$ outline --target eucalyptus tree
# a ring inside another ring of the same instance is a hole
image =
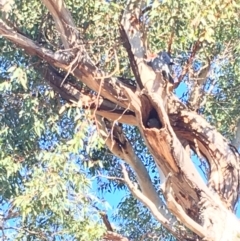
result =
[[[169,234],[177,240],[240,241],[240,223],[235,214],[240,190],[239,129],[239,20],[240,6],[237,1],[209,1],[199,2],[191,0],[171,1],[92,1],[63,0],[21,1],[1,1],[2,17],[0,21],[1,54],[1,165],[2,237],[7,240],[17,233],[19,239],[34,240],[157,240]],[[120,231],[112,226],[106,214],[101,211],[103,203],[90,192],[89,184],[90,174],[97,179],[98,188],[104,193],[112,188],[127,190],[132,194],[122,202],[118,215],[124,221],[118,220]],[[147,61],[163,49],[175,58],[173,83],[160,72],[156,72]],[[101,225],[101,221],[105,224],[105,231]],[[86,166],[90,169],[86,175]],[[105,183],[104,178],[111,181]],[[184,87],[183,95],[179,96]]]

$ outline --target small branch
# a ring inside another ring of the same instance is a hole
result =
[[[34,56],[34,55],[39,57],[49,62],[50,64],[63,69],[67,71],[68,65],[68,61],[61,59],[57,58],[52,51],[44,48],[37,44],[33,41],[26,37],[18,33],[11,28],[5,23],[1,20],[0,21],[0,35],[11,41],[18,46],[22,48],[31,55]]]
[[[107,230],[108,231],[113,232],[113,229],[110,222],[109,222],[107,214],[99,209],[98,207],[94,206],[94,208],[96,208],[100,215]]]
[[[134,185],[129,178],[128,174],[124,165],[122,165],[122,171],[124,178],[124,180],[132,194],[142,203],[148,208],[156,219],[157,220],[168,230],[176,237],[178,237],[178,234],[173,231],[173,227],[170,226],[170,224],[169,220],[165,219],[163,215],[162,215],[154,204],[138,189],[137,185]]]
[[[101,175],[103,174],[98,173],[98,175],[96,176],[100,177],[105,178],[109,180],[113,180],[117,181],[124,182],[124,179],[119,177],[111,176]]]
[[[100,215],[102,219],[105,226],[106,226],[107,230],[112,232],[113,230],[113,229],[108,219],[108,217],[106,213],[102,212],[100,212]]]
[[[190,90],[188,102],[190,109],[195,110],[199,109],[200,106],[202,101],[203,94],[203,87],[205,84],[208,78],[210,73],[211,61],[208,57],[208,62],[196,73],[193,74],[193,76],[190,76],[190,81],[191,85]]]
[[[152,5],[148,6],[143,9],[141,14],[143,15],[149,11],[152,10]]]
[[[136,61],[134,57],[134,55],[131,49],[131,45],[128,40],[127,35],[123,27],[123,26],[120,25],[119,29],[121,37],[123,42],[123,46],[124,46],[128,54],[128,55],[130,62],[131,68],[133,72],[137,83],[141,90],[142,89],[144,88],[144,87],[142,83],[138,69],[138,67]]]
[[[63,0],[41,0],[48,9],[52,16],[55,22],[56,27],[59,32],[61,36],[62,41],[66,50],[72,47],[76,44],[79,43],[79,33],[75,25],[72,17],[70,13],[67,9],[65,5]]]
[[[22,35],[16,32],[0,19],[0,35],[11,41],[15,44],[24,49],[29,55],[36,56],[46,61],[51,65],[62,69],[67,72],[69,71],[69,64],[71,61],[72,55],[70,50],[60,51],[55,53],[37,44],[33,41]],[[103,84],[101,90],[101,95],[105,98],[119,106],[126,108],[129,104],[128,98],[122,94],[124,89],[129,89],[132,93],[132,95],[135,95],[134,91],[134,87],[127,86],[126,84],[122,84],[117,78],[104,78]],[[99,91],[100,82],[100,78],[105,75],[103,71],[98,70],[95,66],[84,57],[83,60],[78,63],[78,66],[73,73],[73,74],[95,92]]]
[[[240,147],[240,118],[237,122],[236,126],[236,130],[234,139],[232,141],[232,145],[236,147],[238,150]]]
[[[128,238],[124,237],[121,235],[114,232],[112,232],[108,231],[104,236],[104,240],[109,241],[130,241]]]
[[[179,78],[178,77],[178,82],[176,83],[174,87],[177,88],[178,86],[182,81],[186,75],[188,73],[189,73],[190,68],[193,62],[194,58],[199,50],[200,50],[201,46],[201,42],[199,40],[195,42],[193,46],[191,54],[187,62],[184,67],[182,72]]]
[[[55,91],[59,93],[62,97],[74,106],[79,106],[85,109],[96,110],[96,114],[104,117],[110,120],[131,125],[137,125],[135,117],[133,111],[127,111],[119,107],[115,104],[101,97],[98,98],[88,90],[85,91],[84,89],[77,85],[77,83],[73,84],[70,80],[66,79],[61,87],[62,80],[64,79],[64,75],[58,72],[54,67],[50,66],[46,68],[42,69],[37,66],[36,70],[40,72],[43,76],[49,83]]]
[[[139,88],[142,89],[147,85],[151,85],[153,80],[155,79],[155,73],[151,69],[144,61],[145,53],[146,52],[142,37],[143,35],[140,30],[141,30],[140,25],[140,18],[141,12],[145,1],[133,0],[128,0],[128,2],[122,16],[120,31],[124,41],[125,47],[128,53],[132,69],[136,79]]]

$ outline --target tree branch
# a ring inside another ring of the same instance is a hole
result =
[[[168,83],[163,79],[161,75],[157,75],[147,68],[144,68],[144,64],[141,60],[143,55],[141,35],[137,28],[131,24],[131,15],[137,12],[140,6],[134,1],[129,1],[122,23],[128,36],[129,41],[137,63],[141,79],[145,88],[144,91],[145,96],[142,95],[138,100],[130,97],[131,93],[126,89],[125,93],[127,97],[132,100],[131,104],[135,113],[139,129],[155,161],[162,171],[165,176],[172,172],[174,182],[172,187],[175,195],[178,200],[187,213],[199,223],[198,216],[200,210],[197,210],[198,204],[200,200],[211,203],[218,207],[224,214],[226,211],[226,205],[225,208],[220,197],[217,193],[213,198],[213,193],[218,189],[222,194],[222,189],[229,190],[223,194],[228,198],[231,197],[229,206],[234,206],[238,191],[233,194],[230,185],[222,186],[222,176],[217,180],[219,174],[215,172],[212,177],[214,185],[210,185],[215,188],[209,189],[196,169],[189,155],[184,148],[175,132],[175,127],[176,123],[171,123],[169,119],[169,114],[174,113],[177,117],[180,113],[181,109],[185,109],[184,105],[179,101],[175,101],[172,105],[168,104],[173,100],[178,99],[169,90]],[[161,123],[160,128],[147,128],[146,123],[147,116],[146,115],[147,106],[154,109],[157,113],[157,117]],[[239,172],[234,167],[234,177],[232,181],[234,191],[239,186]],[[213,171],[220,171],[218,168],[220,159],[220,155],[216,157]],[[234,152],[230,152],[232,160],[230,166],[239,162],[237,157],[233,157]],[[225,162],[225,170],[222,169],[222,174],[227,172],[225,181],[231,177]],[[216,134],[205,127],[197,133],[204,132],[208,135],[208,130],[214,135]],[[191,126],[191,122],[187,120],[181,130],[186,126]],[[206,224],[209,220],[205,214],[202,221]],[[197,122],[194,121],[192,128],[196,127]],[[182,135],[180,140],[185,140],[184,135]],[[207,142],[209,146],[213,142]],[[185,192],[182,194],[183,186]],[[135,6],[136,11],[132,10]],[[149,79],[151,83],[148,84]],[[220,134],[219,137],[223,139]]]
[[[161,187],[163,191],[167,204],[168,207],[174,215],[178,217],[182,223],[183,223],[191,230],[198,235],[203,238],[204,236],[206,239],[207,240],[212,240],[207,230],[197,223],[187,215],[181,206],[177,203],[172,194],[171,181],[171,174],[170,176],[169,174],[164,183],[162,183]]]
[[[171,123],[174,128],[174,130],[179,137],[189,141],[192,146],[195,139],[201,154],[206,157],[210,165],[211,172],[209,181],[209,185],[213,191],[217,193],[228,209],[234,210],[237,201],[239,197],[240,177],[239,169],[240,167],[240,156],[236,149],[213,127],[202,117],[196,113],[183,108],[182,110],[176,108],[181,102],[176,99],[168,102],[171,109],[170,117]]]
[[[142,34],[140,31],[140,17],[142,10],[144,1],[133,0],[129,0],[123,14],[121,22],[121,34],[125,40],[126,48],[130,58],[131,62],[131,66],[134,73],[137,81],[140,88],[141,89],[147,85],[152,85],[152,82],[155,78],[155,74],[150,67],[145,64],[144,59],[145,51],[143,42],[141,38]]]
[[[33,56],[37,56],[46,61],[51,65],[60,68],[65,71],[73,74],[90,88],[96,92],[100,92],[101,96],[111,101],[117,105],[126,108],[129,106],[129,102],[127,98],[122,94],[124,89],[131,89],[133,95],[135,95],[135,87],[130,87],[125,84],[123,84],[116,78],[112,77],[104,78],[105,74],[99,70],[90,62],[85,57],[81,60],[80,56],[77,56],[80,58],[78,64],[77,62],[77,67],[74,67],[74,72],[71,68],[71,64],[72,54],[70,50],[66,52],[61,51],[53,52],[40,46],[33,41],[15,31],[7,25],[0,19],[0,34],[22,48],[28,53]],[[76,56],[74,60],[75,62]],[[131,109],[131,105],[129,108]]]
[[[203,87],[207,80],[210,72],[210,69],[211,63],[209,58],[208,61],[197,73],[194,73],[190,80],[191,84],[191,85],[188,102],[189,106],[192,110],[198,110],[202,101],[203,93]]]
[[[101,134],[107,146],[112,153],[117,156],[131,166],[132,170],[133,169],[142,192],[144,196],[148,197],[149,200],[153,203],[166,219],[168,219],[171,226],[176,223],[176,219],[168,212],[165,204],[159,197],[153,185],[150,177],[146,168],[140,159],[136,154],[127,138],[124,135],[121,128],[115,123],[107,128],[103,120],[98,117],[98,125],[101,130]]]
[[[66,100],[74,105],[87,109],[92,110],[92,112],[113,121],[117,120],[122,123],[133,125],[137,125],[133,112],[129,111],[124,111],[124,109],[119,107],[115,104],[101,97],[101,96],[97,98],[97,96],[89,92],[88,90],[84,91],[84,89],[77,85],[77,83],[74,84],[67,78],[62,85],[62,81],[66,77],[62,74],[61,74],[55,69],[50,66],[40,71],[44,78],[49,82],[53,89],[57,92]],[[38,70],[39,72],[39,67]]]
[[[122,165],[122,171],[124,178],[124,180],[132,194],[142,203],[148,208],[156,219],[157,220],[168,230],[177,238],[180,236],[174,231],[174,227],[170,226],[170,223],[168,219],[164,218],[164,217],[158,209],[151,200],[146,197],[137,187],[137,186],[133,184],[129,178],[128,174],[124,165]]]
[[[104,240],[115,241],[129,241],[129,239],[125,237],[124,237],[121,235],[114,232],[108,231],[104,236]]]
[[[234,139],[232,141],[232,145],[236,147],[238,150],[240,147],[240,118],[237,122],[235,134]]]
[[[77,44],[81,44],[83,42],[80,40],[80,36],[78,31],[75,25],[72,17],[70,13],[67,9],[65,5],[63,0],[42,0],[42,1],[46,7],[47,7],[53,18],[57,29],[59,32],[65,49],[68,49],[73,47]]]

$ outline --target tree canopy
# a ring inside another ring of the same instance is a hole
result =
[[[1,52],[0,63],[1,68],[0,81],[0,203],[1,240],[111,240],[115,241],[160,240],[179,240],[240,241],[240,222],[236,216],[240,190],[240,117],[239,113],[240,99],[240,41],[240,2],[232,0],[201,1],[189,0],[170,1],[120,0],[111,1],[93,0],[1,0],[0,39]],[[149,58],[155,58],[160,51],[166,51],[174,61],[173,66],[169,67],[174,83],[170,83],[163,71],[155,72],[148,63]],[[111,199],[118,200],[117,210],[110,211]]]

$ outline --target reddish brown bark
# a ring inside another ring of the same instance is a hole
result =
[[[56,71],[48,67],[45,76],[55,91],[71,103],[93,110],[99,121],[98,125],[109,149],[117,156],[121,158],[132,167],[136,175],[141,191],[129,180],[127,173],[123,170],[123,179],[135,197],[147,206],[157,220],[180,240],[201,240],[227,241],[238,240],[239,230],[239,222],[233,213],[237,201],[239,197],[240,179],[240,164],[239,154],[235,148],[231,146],[225,138],[201,116],[187,108],[171,91],[173,87],[166,82],[160,74],[155,74],[150,67],[145,64],[144,60],[145,50],[137,25],[132,21],[133,17],[138,20],[142,7],[140,1],[131,1],[126,7],[121,24],[121,34],[127,42],[126,47],[139,89],[129,85],[117,78],[108,76],[94,65],[88,56],[84,46],[79,44],[81,40],[70,14],[61,0],[42,0],[53,17],[65,48],[69,51],[55,53],[40,46],[24,36],[18,33],[0,20],[0,34],[20,47],[26,50],[29,55],[35,55],[44,60],[53,66],[58,67],[77,78],[98,94],[94,95],[82,90],[78,85],[74,85],[68,79],[59,81],[62,77],[58,75]],[[121,122],[137,126],[158,168],[162,183],[162,188],[167,205],[159,198],[150,180],[149,175],[141,161],[136,155],[117,122]],[[205,158],[210,167],[208,184],[206,184],[196,169],[191,159],[189,148],[194,150]],[[111,232],[107,232],[105,238],[116,240],[128,240]],[[148,127],[149,119],[152,112],[159,125]],[[170,210],[172,214],[167,213],[166,209]],[[192,231],[191,235],[185,227]]]

